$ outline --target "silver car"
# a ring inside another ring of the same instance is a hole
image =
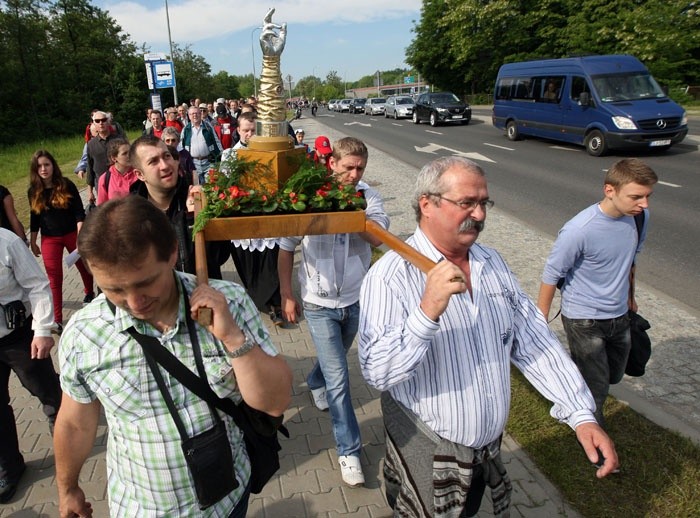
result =
[[[340,100],[338,104],[337,103],[336,111],[341,112],[350,112],[350,107],[352,103],[353,100],[348,98],[349,99],[344,99]]]
[[[409,96],[390,96],[387,100],[385,106],[385,111],[384,113],[385,117],[393,117],[394,119],[405,118],[409,118],[412,116],[414,107],[414,100]]]
[[[370,115],[383,114],[385,106],[386,100],[385,98],[368,98],[365,104],[364,111],[365,115]]]

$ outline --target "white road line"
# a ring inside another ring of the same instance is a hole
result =
[[[512,148],[488,143],[483,143],[483,145],[492,147],[504,150],[513,151],[516,149]]]
[[[671,187],[677,188],[681,188],[682,186],[680,185],[662,181],[658,181],[658,184],[660,184]]]
[[[578,152],[583,150],[581,149],[574,148],[572,147],[554,146],[550,146],[551,149],[555,149],[567,151],[571,151]]]
[[[443,133],[435,131],[429,130],[424,130],[428,133],[430,133],[438,135],[443,135]]]
[[[398,123],[392,122],[391,124],[395,126],[397,126],[402,127],[403,125],[404,124],[400,124]]]

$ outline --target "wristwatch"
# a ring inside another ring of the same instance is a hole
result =
[[[226,354],[229,358],[234,359],[238,358],[250,352],[253,348],[259,345],[246,334],[244,343],[233,351],[230,350],[224,346],[224,350]]]

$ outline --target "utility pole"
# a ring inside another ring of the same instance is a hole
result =
[[[174,59],[173,48],[172,44],[170,23],[169,16],[168,1],[166,0],[165,1],[166,19],[167,23],[168,35],[170,50],[170,58],[173,63],[173,73],[174,71]],[[178,99],[176,86],[172,87],[174,98],[174,105],[178,107]]]

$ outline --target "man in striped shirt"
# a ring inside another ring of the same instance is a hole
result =
[[[477,164],[459,157],[445,157],[426,165],[420,172],[412,201],[419,227],[407,243],[438,264],[426,275],[391,251],[371,268],[363,283],[360,298],[360,327],[359,350],[362,372],[369,384],[383,391],[382,404],[387,446],[384,474],[388,501],[398,515],[418,516],[472,516],[478,512],[486,484],[492,489],[495,516],[507,516],[511,486],[500,457],[500,440],[509,414],[511,361],[545,397],[554,403],[551,415],[572,427],[591,462],[598,459],[596,446],[607,459],[596,475],[602,478],[617,468],[618,460],[613,443],[595,421],[593,399],[583,379],[538,310],[522,289],[498,252],[475,243],[486,220],[486,210],[492,206],[483,170]]]

